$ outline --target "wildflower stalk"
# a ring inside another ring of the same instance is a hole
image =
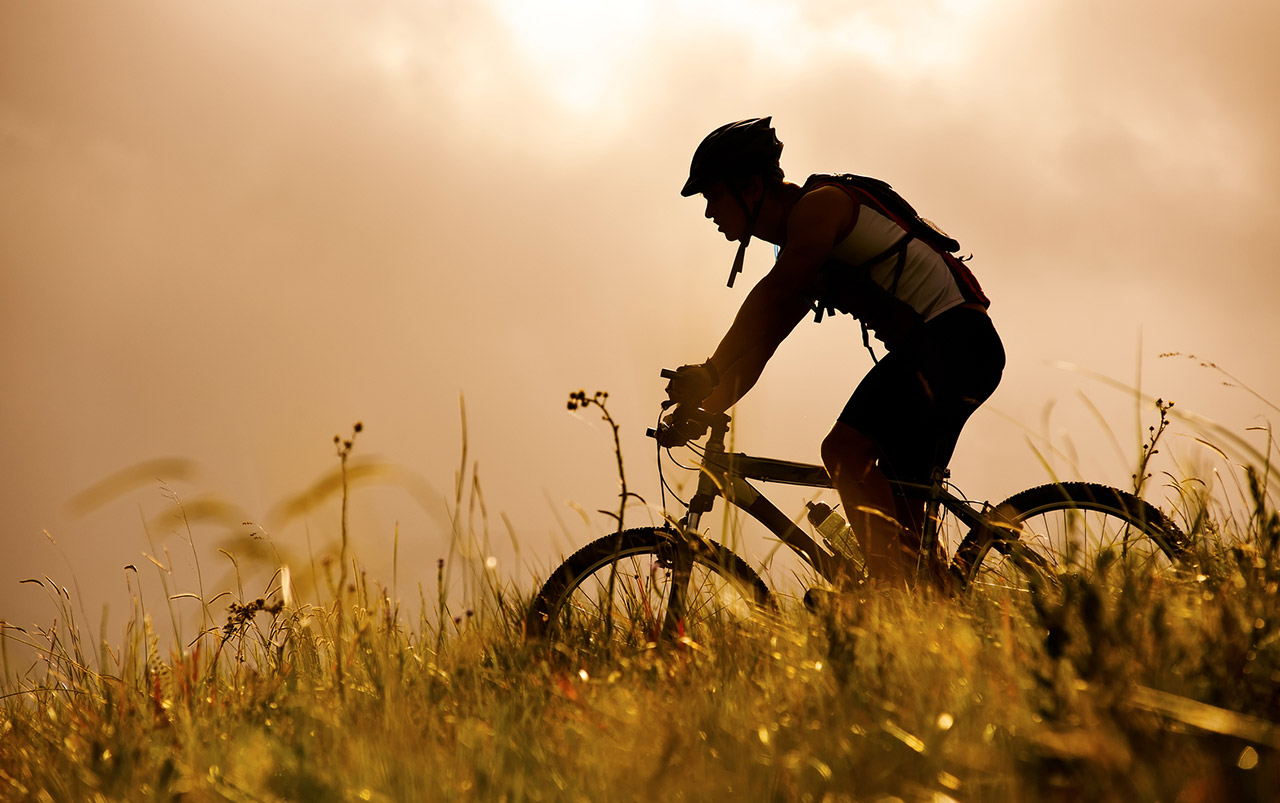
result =
[[[441,557],[437,562],[437,629],[434,654],[434,660],[438,664],[440,660],[440,655],[443,648],[443,643],[445,632],[445,623],[450,615],[448,609],[444,576],[445,560]]]
[[[1136,472],[1132,475],[1134,495],[1141,498],[1145,484],[1152,476],[1148,469],[1151,459],[1159,452],[1157,445],[1170,423],[1169,412],[1174,405],[1172,401],[1166,402],[1162,399],[1157,399],[1155,403],[1160,415],[1158,424],[1150,426],[1145,441],[1141,444],[1139,460]]]
[[[570,394],[567,408],[572,411],[594,405],[600,410],[602,418],[610,426],[614,444],[614,452],[620,485],[618,513],[602,510],[598,511],[616,520],[616,532],[621,532],[624,528],[625,507],[630,496],[635,496],[639,500],[639,496],[628,491],[620,440],[620,427],[607,409],[608,392],[596,391],[593,397],[588,397],[583,389]]]
[[[349,535],[348,515],[349,501],[348,458],[353,448],[356,437],[362,430],[362,422],[355,422],[350,439],[344,440],[336,434],[334,439],[340,463],[342,493],[341,498],[341,539],[339,580],[335,593],[336,623],[336,643],[334,653],[339,694],[345,698],[343,655],[345,630],[345,609],[344,599],[347,587]]]
[[[571,411],[592,406],[598,407],[602,418],[610,426],[614,444],[614,451],[619,479],[619,506],[616,513],[604,510],[598,511],[614,519],[616,523],[617,549],[621,548],[622,534],[624,529],[626,504],[632,496],[643,502],[640,496],[629,491],[627,485],[619,432],[620,427],[607,409],[608,392],[598,390],[590,398],[583,389],[569,394],[567,409]],[[608,587],[608,599],[605,612],[606,630],[610,630],[612,625],[612,613],[617,567],[615,561],[611,566]]]

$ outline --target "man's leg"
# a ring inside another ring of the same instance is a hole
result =
[[[866,435],[849,425],[837,422],[824,440],[821,449],[822,459],[844,506],[847,518],[864,551],[868,573],[871,578],[897,584],[911,582],[904,559],[901,527],[895,516],[897,509],[888,481],[876,464],[878,449]]]

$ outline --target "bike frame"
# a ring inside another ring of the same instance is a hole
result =
[[[755,457],[744,453],[726,451],[724,444],[730,420],[726,414],[709,417],[710,435],[699,465],[700,475],[697,490],[688,503],[686,516],[679,523],[685,533],[696,533],[703,514],[712,510],[715,497],[722,497],[758,521],[833,584],[853,576],[854,570],[850,560],[825,548],[799,527],[749,481],[753,480],[819,488],[833,488],[829,474],[823,466],[776,459]],[[936,549],[942,508],[951,512],[965,525],[972,527],[987,523],[985,516],[970,503],[952,494],[944,484],[950,472],[938,467],[928,485],[890,480],[892,492],[905,498],[925,500],[926,506],[920,554],[929,555]]]

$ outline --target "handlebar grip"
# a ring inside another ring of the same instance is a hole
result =
[[[673,369],[662,369],[660,374],[661,378],[665,378],[670,379],[675,378],[679,372]]]
[[[658,436],[658,430],[654,428],[648,428],[646,431],[646,437],[655,438]]]

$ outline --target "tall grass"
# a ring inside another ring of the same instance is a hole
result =
[[[1256,508],[1219,526],[1211,515],[1200,522],[1199,567],[1188,578],[1142,573],[1103,555],[1091,575],[1068,577],[1058,590],[1033,597],[990,594],[949,601],[901,591],[844,599],[819,616],[785,600],[778,620],[716,638],[717,647],[651,645],[607,656],[523,639],[520,620],[529,596],[462,558],[477,535],[466,522],[465,457],[453,509],[455,548],[438,566],[437,589],[422,588],[407,605],[346,554],[325,599],[300,601],[282,565],[257,597],[235,589],[220,604],[200,603],[225,617],[164,647],[140,598],[121,638],[86,637],[67,592],[47,577],[39,581],[58,602],[57,625],[32,633],[5,626],[0,643],[27,642],[42,650],[39,671],[17,676],[5,666],[0,714],[0,799],[45,801],[790,800],[1266,800],[1280,785],[1280,520],[1259,482]],[[444,591],[447,572],[469,571],[468,598],[455,610]]]

